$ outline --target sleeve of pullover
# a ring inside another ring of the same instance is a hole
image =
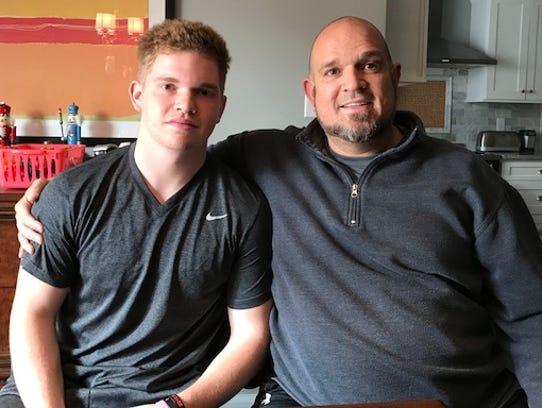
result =
[[[498,327],[498,333],[502,346],[509,352],[511,359],[511,367],[527,394],[530,407],[542,407],[542,323],[542,244],[536,228],[528,209],[518,192],[507,184],[504,193],[498,201],[497,209],[477,231],[476,247],[481,264],[487,272],[486,282],[488,308]]]

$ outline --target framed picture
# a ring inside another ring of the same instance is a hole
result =
[[[174,17],[173,0],[95,0],[91,2],[75,2],[71,0],[26,0],[14,2],[0,2],[0,53],[4,61],[0,75],[0,100],[10,105],[18,136],[61,137],[64,131],[62,125],[69,105],[77,104],[82,120],[82,138],[136,138],[138,129],[139,117],[131,105],[128,93],[129,83],[137,77],[137,40],[150,26],[165,19]]]
[[[400,110],[407,110],[415,112],[420,118],[424,124],[427,133],[432,134],[451,133],[451,127],[452,89],[452,77],[448,76],[432,74],[427,74],[427,82],[421,83],[411,84],[399,87],[398,91],[397,108]]]

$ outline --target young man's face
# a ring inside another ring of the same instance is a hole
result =
[[[219,122],[225,106],[226,99],[220,88],[220,76],[216,62],[202,54],[194,51],[171,51],[173,52],[159,54],[148,70],[142,82],[132,82],[130,89],[133,107],[141,113],[140,137],[149,137],[164,147],[177,150],[206,149],[207,141],[215,126]]]

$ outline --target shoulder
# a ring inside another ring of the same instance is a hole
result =
[[[496,179],[500,179],[500,175],[487,164],[481,156],[469,150],[461,145],[455,144],[449,141],[424,135],[420,137],[420,149],[424,159],[450,173],[450,174],[471,175],[478,177],[487,177]]]
[[[209,183],[213,183],[215,190],[223,193],[228,196],[237,200],[257,202],[261,201],[263,197],[258,187],[249,181],[236,170],[229,165],[220,158],[210,154],[206,162],[206,175]]]
[[[501,176],[501,175],[487,164],[481,156],[461,146],[448,141],[427,136],[422,136],[418,145],[413,151],[413,156],[418,160],[419,172],[423,174],[424,179],[431,185],[440,184],[440,189],[449,193],[453,190],[473,205],[482,205],[487,208],[495,208],[509,194],[511,187]]]
[[[247,131],[230,136],[224,140],[217,143],[209,148],[211,153],[221,157],[242,156],[260,154],[268,154],[274,150],[279,149],[283,150],[288,143],[294,142],[296,137],[303,129],[291,126],[284,129],[267,129]]]
[[[274,162],[288,160],[296,154],[298,144],[295,137],[302,130],[294,127],[290,127],[283,130],[275,129],[258,130],[245,132],[235,135],[230,136],[226,139],[210,147],[209,150],[210,155],[219,158],[237,171],[246,178],[251,179],[255,178],[255,170]]]
[[[81,196],[80,192],[88,192],[89,194],[99,188],[107,185],[115,176],[119,171],[126,171],[128,165],[124,161],[128,159],[128,149],[120,149],[105,155],[90,159],[82,163],[63,171],[50,180],[39,199],[46,194],[51,195],[52,199],[66,197],[66,199]]]

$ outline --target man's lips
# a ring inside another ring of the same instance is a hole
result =
[[[364,100],[362,101],[353,101],[347,102],[338,106],[340,106],[340,108],[356,108],[366,106],[371,104],[373,102]]]
[[[165,122],[169,125],[178,127],[183,128],[195,128],[199,127],[191,120],[185,119],[186,118],[182,118],[178,119],[171,119]]]

